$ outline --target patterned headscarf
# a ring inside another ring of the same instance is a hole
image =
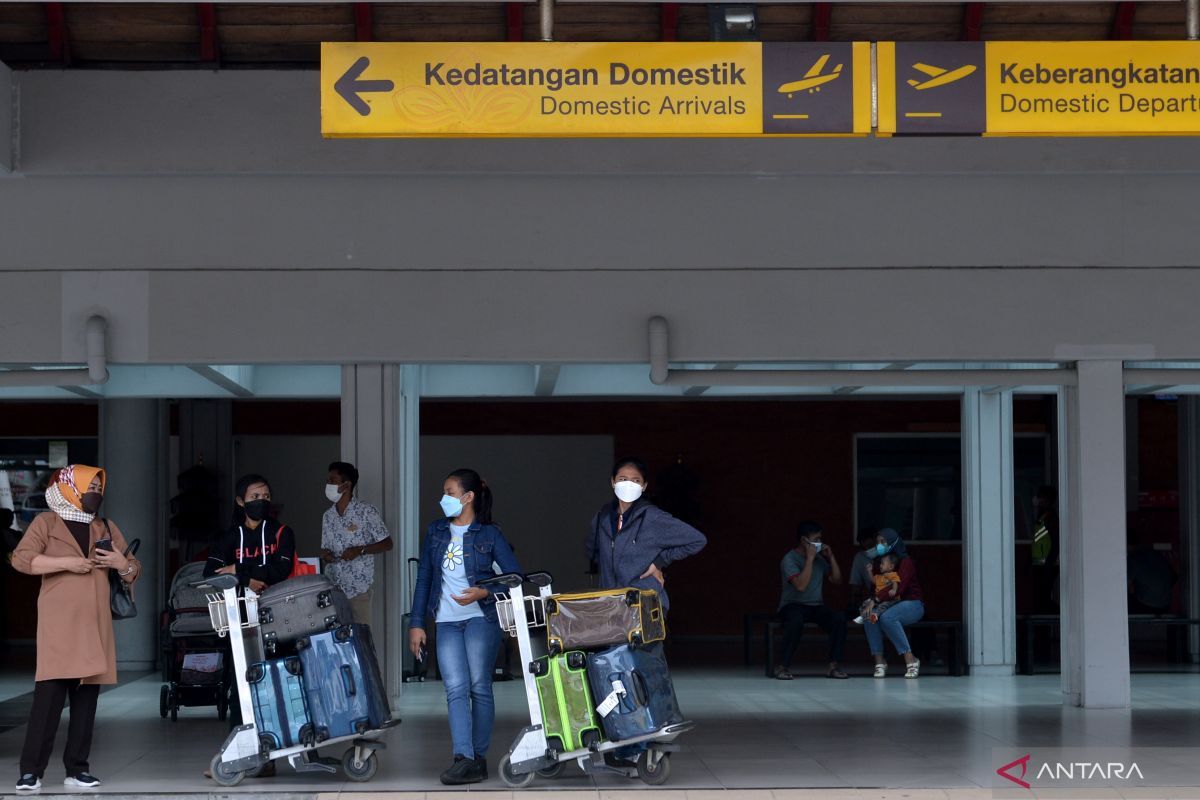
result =
[[[70,465],[59,470],[45,493],[48,507],[66,521],[90,523],[96,516],[82,510],[82,495],[87,492],[93,479],[99,478],[102,493],[106,483],[106,475],[104,469],[83,465]]]

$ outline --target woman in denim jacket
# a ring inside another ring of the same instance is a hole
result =
[[[459,468],[445,479],[441,506],[445,516],[429,525],[422,549],[414,593],[409,637],[411,650],[418,659],[424,658],[427,624],[436,621],[438,663],[447,699],[455,762],[440,776],[444,785],[474,784],[488,778],[486,757],[496,711],[491,683],[501,635],[492,593],[478,585],[480,581],[495,575],[494,562],[503,573],[522,572],[512,549],[491,516],[492,493],[476,471]]]

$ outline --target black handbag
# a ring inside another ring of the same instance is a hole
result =
[[[108,576],[110,591],[110,603],[111,615],[114,620],[133,618],[137,616],[137,608],[132,596],[131,588],[114,569],[108,569]],[[127,558],[130,554],[135,556],[140,546],[140,539],[133,539],[128,545],[124,554]],[[104,524],[109,537],[111,540],[111,530],[108,522],[105,518]]]

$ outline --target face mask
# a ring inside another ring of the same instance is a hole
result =
[[[886,554],[891,551],[892,547],[889,545],[881,544],[877,544],[872,550],[876,557],[880,557]]]
[[[618,499],[627,503],[632,503],[638,500],[642,495],[643,491],[643,487],[639,484],[632,481],[619,481],[614,486],[614,492]]]
[[[93,515],[97,513],[103,501],[103,494],[96,492],[85,492],[81,498],[81,505],[84,512]]]
[[[258,522],[266,518],[270,507],[270,500],[253,500],[255,501],[246,502],[244,506],[244,511],[248,519]]]
[[[338,484],[326,484],[325,489],[325,495],[330,503],[336,503],[340,500],[342,493],[338,491]]]
[[[819,553],[823,547],[823,542],[818,542],[808,541],[814,547],[815,551]]]
[[[440,501],[441,508],[446,517],[452,519],[460,516],[464,508],[460,498],[456,498],[449,495],[444,495]]]

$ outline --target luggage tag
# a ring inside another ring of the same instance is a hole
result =
[[[596,710],[600,717],[605,717],[615,709],[619,704],[621,698],[625,696],[626,690],[621,680],[614,680],[612,683],[613,691],[598,705]]]

